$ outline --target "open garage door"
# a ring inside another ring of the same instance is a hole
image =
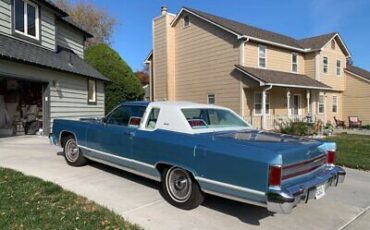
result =
[[[49,122],[48,83],[27,80],[7,77],[0,77],[0,137],[16,135],[47,135],[49,131]]]

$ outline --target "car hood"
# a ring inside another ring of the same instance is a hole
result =
[[[253,149],[257,149],[262,154],[274,154],[277,156],[276,163],[280,163],[285,165],[307,160],[314,158],[327,152],[329,150],[336,149],[335,143],[326,142],[319,140],[299,137],[265,131],[255,130],[242,130],[244,131],[222,132],[212,134],[213,141],[221,141],[227,143],[253,147]]]

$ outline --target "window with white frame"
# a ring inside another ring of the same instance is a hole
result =
[[[257,65],[261,68],[266,68],[266,46],[260,45],[258,46],[259,52],[258,50],[259,65]]]
[[[338,109],[338,97],[337,96],[333,96],[332,109],[332,111],[333,113],[337,113]]]
[[[323,71],[324,73],[328,73],[328,58],[327,57],[323,57]]]
[[[336,73],[338,76],[341,75],[341,61],[339,60],[337,60],[336,65]]]
[[[323,95],[319,95],[319,99],[318,108],[319,106],[318,110],[320,114],[323,114],[325,111],[325,96]]]
[[[210,94],[207,96],[207,100],[208,104],[215,104],[215,95],[214,94]]]
[[[256,92],[254,98],[254,114],[257,115],[261,115],[262,113],[262,93],[260,92]],[[270,102],[269,93],[266,93],[266,107],[265,105],[266,114],[269,114]]]
[[[183,19],[183,27],[188,27],[190,24],[190,19],[189,15],[185,15]]]
[[[298,71],[298,55],[295,53],[293,53],[292,56],[292,72],[293,72],[297,73]]]
[[[96,85],[96,80],[90,79],[88,79],[88,103],[92,103],[93,104],[97,102]]]
[[[37,5],[27,0],[14,0],[14,30],[15,32],[32,38],[37,39],[39,38],[39,10]]]

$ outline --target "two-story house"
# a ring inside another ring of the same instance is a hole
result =
[[[85,40],[92,36],[69,19],[67,13],[57,7],[50,0],[0,0],[0,112],[0,133],[32,134],[42,127],[46,135],[49,131],[54,118],[78,119],[83,117],[104,116],[104,82],[109,80],[84,61]]]
[[[299,40],[280,34],[258,28],[190,8],[182,8],[178,14],[167,13],[167,7],[162,7],[161,15],[153,19],[153,49],[146,60],[150,70],[150,94],[151,100],[184,100],[205,103],[213,103],[228,107],[239,113],[256,128],[275,129],[279,122],[289,119],[307,119],[333,122],[334,115],[337,119],[344,119],[344,101],[346,85],[347,64],[347,60],[351,58],[350,52],[338,33],[331,33]]]

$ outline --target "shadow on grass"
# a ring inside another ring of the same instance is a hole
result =
[[[207,194],[204,202],[202,206],[237,218],[242,222],[247,224],[259,226],[260,224],[260,220],[274,215],[265,208],[253,205],[242,203]],[[160,183],[119,169],[96,162],[89,161],[89,165],[95,168],[112,174],[134,182],[157,190],[163,196],[161,189]],[[60,156],[64,156],[63,152],[58,152],[57,155]]]

